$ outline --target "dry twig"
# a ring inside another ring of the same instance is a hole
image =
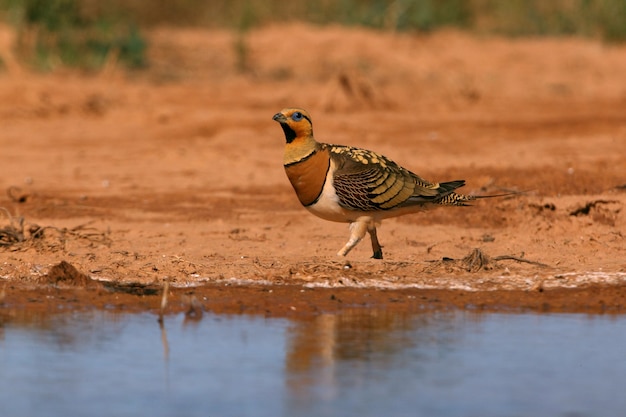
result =
[[[0,247],[9,247],[13,250],[21,249],[35,246],[46,250],[53,251],[59,248],[64,249],[68,239],[84,240],[90,243],[103,244],[109,246],[111,242],[108,236],[108,232],[103,232],[95,228],[87,226],[95,222],[92,221],[69,228],[61,228],[53,226],[40,226],[33,223],[29,224],[25,227],[24,217],[13,216],[5,207],[0,207],[0,212],[6,216],[9,224],[0,228]],[[52,235],[46,232],[53,232]]]

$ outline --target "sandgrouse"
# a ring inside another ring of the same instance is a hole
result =
[[[272,116],[283,128],[286,141],[283,160],[286,173],[302,205],[315,215],[327,220],[350,223],[350,238],[337,255],[344,256],[360,242],[368,231],[371,238],[374,259],[383,259],[382,248],[377,237],[376,228],[383,219],[417,212],[434,205],[453,206],[463,206],[477,197],[455,193],[455,190],[465,184],[464,180],[436,183],[429,182],[385,157],[365,149],[317,142],[314,138],[311,117],[306,110],[295,108],[287,108]]]

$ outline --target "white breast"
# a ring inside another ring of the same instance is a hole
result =
[[[327,173],[325,182],[321,194],[316,203],[306,207],[311,213],[326,220],[338,222],[353,222],[359,215],[358,213],[342,208],[339,204],[339,199],[334,188],[332,179],[335,166],[334,162],[331,160],[330,168]]]

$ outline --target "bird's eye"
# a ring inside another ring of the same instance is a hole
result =
[[[302,120],[303,116],[301,112],[294,112],[291,117],[292,119],[293,120],[297,122]]]

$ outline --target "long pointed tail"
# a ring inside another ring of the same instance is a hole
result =
[[[453,191],[455,189],[459,187],[459,181],[453,181],[448,183],[442,183],[441,186],[445,187],[449,185],[455,188],[451,188],[450,193],[442,197],[437,203],[441,205],[450,206],[470,206],[469,202],[479,199],[505,197],[523,194],[527,193],[527,191],[513,191],[504,193],[488,195],[478,195],[480,196],[459,194]]]

